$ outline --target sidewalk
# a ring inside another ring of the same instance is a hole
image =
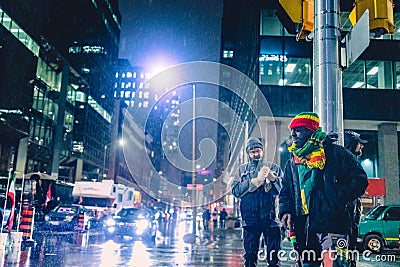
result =
[[[218,229],[202,230],[204,229],[198,230],[195,241],[193,244],[193,251],[195,256],[192,260],[192,262],[198,262],[201,257],[205,261],[212,258],[214,262],[223,262],[224,266],[243,267],[243,257],[244,251],[243,247],[242,232],[242,228],[228,229],[224,229],[216,228]],[[265,253],[261,250],[260,250],[258,267],[263,267],[267,266],[266,257]],[[291,243],[287,240],[282,240],[282,249],[289,251],[292,247]],[[282,267],[289,267],[295,266],[293,262],[280,263]],[[215,266],[212,264],[207,264],[207,266]]]

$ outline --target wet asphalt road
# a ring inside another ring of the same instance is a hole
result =
[[[102,232],[93,230],[84,233],[68,232],[56,233],[58,232],[36,231],[33,236],[34,242],[28,243],[23,243],[21,251],[17,260],[11,260],[11,254],[4,257],[4,266],[47,266],[51,267],[66,266],[88,267],[93,266],[136,266],[140,267],[157,266],[203,266],[208,267],[219,266],[236,267],[243,266],[242,256],[243,252],[240,229],[198,230],[196,237],[188,233],[192,231],[191,222],[187,221],[178,222],[173,221],[160,227],[155,243],[126,238],[119,238],[107,239]],[[376,259],[371,256],[369,261],[362,260],[357,266],[363,267],[378,266],[392,267],[399,266],[400,260],[398,252],[396,262],[372,262]],[[284,250],[291,251],[290,243],[284,240],[283,245]],[[287,263],[282,261],[281,266],[295,266],[289,259]],[[267,266],[266,261],[260,261],[259,266]],[[385,254],[396,254],[390,251]]]

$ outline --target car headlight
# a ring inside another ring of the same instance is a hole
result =
[[[45,218],[46,221],[49,221],[50,220],[50,216],[46,215]]]
[[[136,232],[137,234],[141,234],[147,229],[149,225],[149,221],[147,220],[138,220],[136,224]]]
[[[72,221],[74,217],[72,216],[66,216],[66,219],[65,217],[64,221],[71,222]]]
[[[110,218],[111,219],[106,220],[105,225],[106,223],[106,226],[110,227],[111,226],[115,226],[116,224],[115,220]]]

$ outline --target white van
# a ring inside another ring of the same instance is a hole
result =
[[[75,203],[82,205],[89,210],[93,210],[97,219],[117,213],[121,208],[129,208],[134,206],[134,188],[129,187],[121,184],[114,184],[114,181],[110,180],[104,180],[101,182],[96,182],[84,181],[76,182],[73,189],[72,194],[74,197],[78,197],[78,201]]]

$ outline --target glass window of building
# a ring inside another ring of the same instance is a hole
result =
[[[267,85],[292,86],[311,86],[312,82],[311,76],[312,74],[311,67],[310,58],[287,57],[283,55],[261,55],[259,60],[260,62],[260,74],[259,78],[260,84]]]
[[[284,62],[284,77],[285,85],[290,86],[311,86],[311,71],[310,58],[300,58],[288,57],[286,62]]]
[[[265,9],[261,11],[260,22],[260,35],[263,36],[295,36],[295,34],[289,34],[280,21],[276,15],[276,10],[266,9]]]
[[[265,85],[284,85],[285,83],[283,79],[283,62],[285,58],[284,56],[280,55],[261,55],[259,61],[260,62],[259,83]]]
[[[395,13],[394,15],[395,29],[395,33],[393,35],[393,39],[396,40],[400,40],[400,13]]]
[[[366,74],[367,88],[378,89],[393,89],[393,73],[392,62],[388,61],[366,61]]]
[[[283,26],[278,18],[275,14],[275,10],[266,9],[261,11],[260,33],[261,36],[282,36]]]
[[[396,62],[395,65],[395,78],[396,82],[395,85],[395,89],[400,89],[400,62]]]
[[[223,53],[223,58],[233,58],[233,50],[224,50]]]
[[[71,132],[73,129],[73,122],[74,118],[73,114],[69,113],[71,112],[66,111],[65,113],[64,124],[65,129],[66,127],[67,132]]]
[[[343,71],[342,81],[343,87],[344,88],[364,88],[366,87],[365,76],[365,68],[364,61],[362,60],[358,60],[354,62],[351,65]]]

